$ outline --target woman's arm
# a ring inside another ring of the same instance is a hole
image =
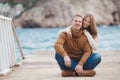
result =
[[[72,34],[70,29],[71,27],[72,26],[68,26],[68,27],[59,31],[58,34],[62,33],[63,32],[67,33],[68,38],[71,39],[72,38]]]
[[[93,50],[97,50],[98,46],[98,41],[97,37],[93,38],[88,31],[85,30],[83,31],[86,36],[88,39],[89,43]]]
[[[67,32],[66,33],[70,32],[70,30],[71,26],[68,27],[59,31],[59,34],[63,32]]]

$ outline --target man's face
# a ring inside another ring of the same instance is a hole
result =
[[[75,16],[72,21],[71,24],[73,28],[77,30],[81,28],[82,26],[82,18],[81,17]]]

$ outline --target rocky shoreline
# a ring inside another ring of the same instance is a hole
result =
[[[12,16],[14,23],[16,27],[26,28],[30,27],[29,28],[37,27],[42,28],[48,28],[46,27],[52,28],[61,27],[65,27],[69,25],[72,17],[75,14],[80,14],[84,16],[84,15],[88,13],[92,14],[95,18],[96,24],[99,25],[120,25],[120,5],[119,7],[120,0],[94,0],[96,1],[88,0],[38,0],[32,8],[26,9],[22,6],[21,9],[19,6],[16,10],[14,9],[13,14],[14,12],[14,16]],[[8,16],[10,15],[9,11],[6,15]],[[22,0],[17,0],[19,1],[23,1],[24,4],[24,1]],[[16,7],[12,7],[14,8]]]

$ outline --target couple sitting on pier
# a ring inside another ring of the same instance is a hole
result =
[[[94,18],[93,16],[89,14],[84,17],[80,16],[82,15],[76,14],[78,15],[73,16],[71,23],[71,26],[67,27],[67,28],[62,30],[59,32],[59,36],[56,41],[54,45],[54,47],[56,51],[55,55],[55,59],[56,59],[59,66],[61,70],[61,74],[63,77],[72,76],[87,76],[91,77],[95,75],[96,73],[94,69],[100,62],[101,60],[101,56],[97,53],[94,52],[94,50],[96,50],[98,46],[97,41],[97,30],[95,25]]]

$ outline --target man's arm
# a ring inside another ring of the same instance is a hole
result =
[[[57,52],[63,57],[65,65],[68,67],[72,66],[71,65],[71,62],[69,57],[63,47],[63,46],[65,42],[65,37],[66,37],[64,33],[62,32],[59,36],[56,42],[55,43],[54,47],[56,51]]]
[[[83,73],[83,66],[86,61],[90,55],[91,53],[91,48],[88,42],[85,44],[84,51],[84,53],[81,59],[78,64],[75,68],[75,70],[78,74],[79,75],[81,76]]]
[[[65,32],[64,34],[63,32],[59,34],[59,36],[54,45],[54,47],[57,53],[58,52],[62,57],[63,55],[63,57],[67,55],[66,51],[64,50],[63,46],[65,42]]]
[[[79,62],[79,63],[82,67],[90,55],[92,51],[92,50],[89,43],[87,42],[85,45],[84,49],[84,53],[80,61]]]

